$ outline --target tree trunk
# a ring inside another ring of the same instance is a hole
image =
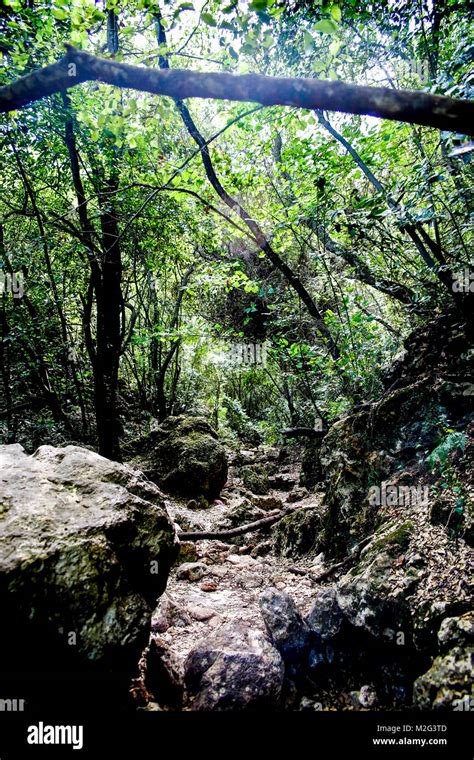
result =
[[[121,460],[119,437],[122,431],[118,416],[117,400],[119,364],[122,340],[121,319],[123,301],[121,289],[121,278],[122,270],[118,223],[116,215],[113,195],[118,187],[117,177],[106,180],[106,191],[101,194],[100,201],[102,210],[101,217],[103,256],[100,281],[95,288],[97,314],[96,319],[96,346],[94,364],[95,406],[99,454],[117,461]]]

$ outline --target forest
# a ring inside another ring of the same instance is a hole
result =
[[[76,700],[96,705],[106,696],[116,710],[146,712],[367,712],[407,710],[465,712],[474,709],[472,592],[474,407],[474,258],[473,254],[474,20],[469,2],[442,0],[126,0],[2,0],[0,24],[0,598],[8,622],[0,636],[0,713],[15,710],[14,698],[24,697],[32,721],[45,705],[61,708],[56,680],[67,671]],[[41,664],[28,644],[41,641]]]

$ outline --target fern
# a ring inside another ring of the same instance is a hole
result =
[[[427,458],[427,463],[431,470],[435,470],[437,466],[442,469],[447,463],[450,453],[457,450],[464,451],[466,443],[466,435],[461,432],[450,432],[442,442],[442,443],[435,448]]]

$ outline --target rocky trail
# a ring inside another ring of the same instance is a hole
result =
[[[410,681],[423,659],[406,637],[404,611],[408,593],[413,612],[428,607],[436,597],[438,614],[453,604],[462,612],[469,603],[469,575],[472,568],[472,552],[450,541],[441,528],[431,524],[427,510],[412,509],[410,531],[418,539],[412,544],[397,523],[397,508],[393,509],[377,538],[369,537],[360,550],[364,572],[344,575],[358,554],[347,562],[330,563],[317,546],[298,548],[302,525],[323,524],[324,493],[310,493],[299,485],[300,463],[280,464],[283,453],[247,451],[244,456],[262,473],[278,471],[277,482],[284,482],[286,490],[270,489],[267,495],[253,495],[245,486],[246,465],[231,467],[229,481],[218,499],[206,509],[196,509],[196,503],[173,500],[166,505],[180,531],[221,531],[293,507],[296,511],[269,528],[244,534],[231,543],[221,540],[182,541],[177,565],[171,571],[166,590],[152,616],[150,642],[141,661],[141,678],[135,683],[135,695],[145,710],[182,709],[241,709],[261,703],[284,709],[313,710],[342,709],[359,710],[409,705]],[[452,619],[444,628],[445,639],[462,643],[473,635],[473,615]],[[371,597],[370,567],[381,565],[379,580],[390,586],[388,597],[378,609]],[[441,662],[437,681],[449,692],[450,680]],[[464,677],[468,680],[472,665],[468,655],[464,664]],[[428,676],[428,689],[419,681],[420,696],[434,687]],[[390,604],[397,627],[388,628]],[[396,645],[406,649],[401,660]],[[385,544],[389,557],[380,551]]]
[[[237,634],[239,638],[264,635],[266,630],[260,604],[261,593],[270,588],[289,594],[302,614],[310,613],[315,582],[306,574],[319,574],[324,568],[323,555],[313,553],[301,558],[287,558],[275,553],[270,535],[271,531],[282,529],[276,523],[275,528],[244,534],[235,544],[217,540],[206,540],[181,543],[179,562],[170,575],[167,588],[152,618],[151,646],[160,652],[178,689],[183,680],[185,663],[191,651],[202,641],[210,640],[218,632],[223,630],[226,636]],[[207,509],[197,511],[175,501],[168,502],[168,508],[179,528],[208,531],[221,531],[230,525],[235,526],[241,521],[248,523],[265,515],[279,514],[289,504],[297,510],[313,513],[320,516],[322,495],[317,496],[297,487],[298,472],[294,465],[283,465],[279,471],[285,477],[287,490],[271,489],[267,495],[257,496],[248,491],[238,476],[230,478],[219,499]],[[159,705],[151,700],[147,709],[157,709]],[[233,688],[238,689],[240,684],[234,683]],[[240,697],[245,704],[245,693]],[[232,698],[240,698],[235,692]]]

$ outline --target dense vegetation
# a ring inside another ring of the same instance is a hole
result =
[[[2,395],[0,426],[3,443],[21,442],[31,450],[40,443],[74,441],[89,444],[111,458],[120,459],[123,441],[149,428],[150,420],[184,412],[206,414],[225,440],[276,441],[283,427],[324,425],[380,391],[380,372],[413,328],[451,305],[468,315],[469,283],[471,153],[458,151],[465,137],[407,123],[334,113],[202,99],[182,101],[89,82],[1,116],[0,150],[3,169],[0,202],[0,264],[2,273],[0,364]],[[320,78],[469,98],[472,88],[472,26],[467,3],[453,0],[403,0],[375,3],[270,0],[185,2],[145,0],[108,0],[102,6],[90,0],[5,0],[0,21],[1,83],[6,84],[61,58],[65,43],[110,59],[149,67]],[[238,360],[241,344],[261,346],[266,362],[247,365]]]

